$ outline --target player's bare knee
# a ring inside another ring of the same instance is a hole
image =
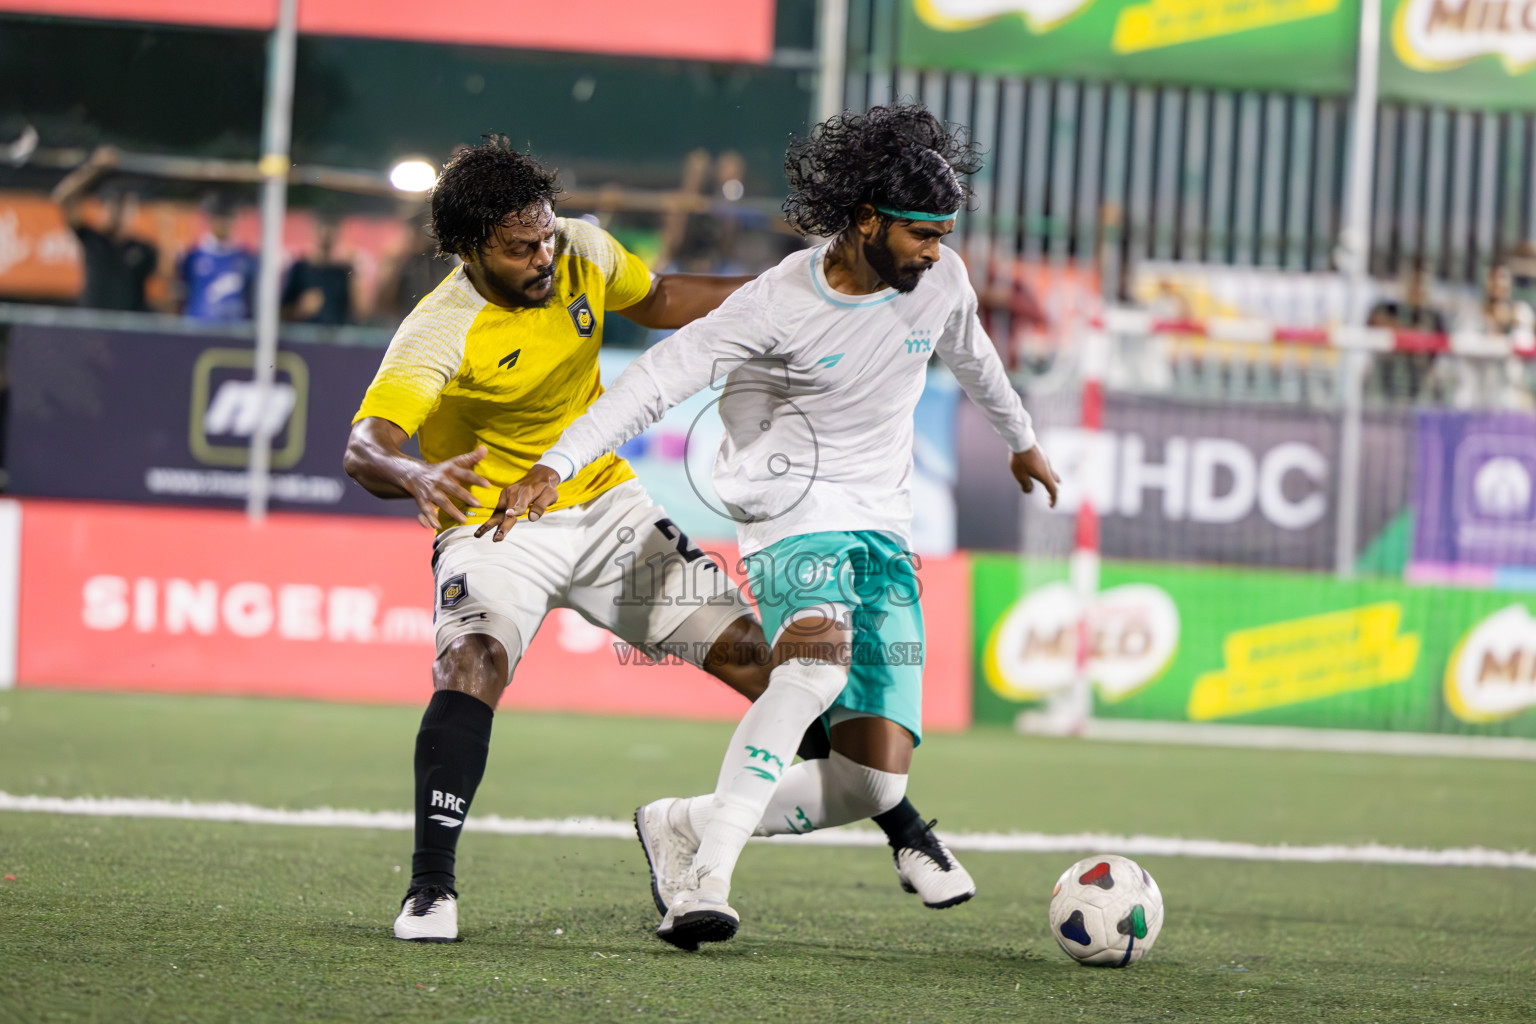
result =
[[[508,662],[506,650],[499,640],[484,634],[470,634],[453,639],[438,656],[432,669],[435,689],[452,689],[472,696],[495,708],[508,680]]]
[[[903,726],[889,719],[872,715],[861,715],[837,721],[830,729],[830,743],[833,751],[859,765],[884,772],[904,775],[909,771],[916,743],[911,732]]]
[[[769,680],[768,647],[760,624],[753,616],[742,616],[726,628],[714,642],[703,665],[706,670],[751,701],[756,701],[767,688]]]
[[[773,661],[774,667],[791,661],[815,661],[847,666],[850,659],[850,634],[837,620],[820,615],[811,615],[795,619],[784,627],[774,645]]]

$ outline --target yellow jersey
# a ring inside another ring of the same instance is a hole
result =
[[[475,468],[493,487],[470,489],[482,508],[466,510],[471,524],[490,517],[502,488],[518,481],[564,430],[602,394],[598,360],[606,311],[629,307],[649,295],[652,278],[646,265],[600,228],[579,219],[555,219],[553,295],[543,308],[508,309],[485,300],[459,267],[420,302],[395,333],[353,421],[380,416],[419,438],[422,455],[428,462],[440,462],[484,445],[489,453]],[[635,475],[626,461],[609,452],[560,487],[555,509],[585,502]],[[444,514],[440,514],[440,530],[456,524]]]

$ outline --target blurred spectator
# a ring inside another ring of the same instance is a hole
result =
[[[209,226],[208,233],[182,257],[176,274],[183,291],[183,313],[190,318],[218,323],[251,319],[257,256],[232,240],[234,217],[232,209],[219,197],[213,196],[203,202]]]
[[[1489,269],[1485,282],[1480,327],[1484,333],[1509,336],[1518,333],[1528,333],[1536,323],[1536,314],[1528,303],[1513,298],[1513,276],[1509,266],[1494,263]]]
[[[96,150],[87,162],[60,181],[51,196],[81,244],[84,284],[78,302],[83,307],[108,310],[147,311],[146,284],[158,265],[158,251],[151,243],[130,236],[132,218],[137,211],[137,198],[132,192],[108,186],[98,193],[104,209],[104,220],[99,228],[87,223],[83,207],[84,196],[117,165],[116,151],[106,146]]]
[[[334,253],[338,227],[334,221],[320,218],[316,223],[316,249],[314,258],[301,258],[293,263],[289,270],[281,298],[282,313],[285,319],[328,325],[341,325],[351,322],[353,269],[351,262],[338,260]]]
[[[408,218],[409,235],[402,249],[385,260],[381,269],[378,298],[376,309],[380,320],[393,324],[397,323],[413,310],[420,300],[440,284],[450,271],[451,266],[436,254],[436,243],[423,226],[418,216]]]
[[[1529,240],[1519,244],[1510,254],[1507,264],[1513,276],[1515,289],[1514,299],[1536,306],[1536,241]]]
[[[1402,300],[1388,299],[1377,303],[1368,314],[1368,326],[1444,334],[1448,328],[1446,315],[1431,305],[1428,274],[1423,264],[1414,264],[1406,278]]]
[[[1157,280],[1155,293],[1146,303],[1147,309],[1154,319],[1171,322],[1186,323],[1195,319],[1188,296],[1180,289],[1175,281],[1164,278]]]
[[[1443,334],[1447,331],[1447,315],[1432,305],[1428,274],[1423,264],[1415,263],[1410,269],[1404,283],[1401,299],[1385,299],[1375,304],[1368,313],[1367,326],[1426,333]],[[1396,351],[1375,355],[1367,385],[1368,390],[1388,400],[1416,400],[1424,395],[1431,382],[1436,379],[1436,358],[1432,353]]]

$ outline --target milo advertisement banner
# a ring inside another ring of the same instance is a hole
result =
[[[904,65],[1020,75],[1042,75],[1094,80],[1197,85],[1222,88],[1344,93],[1352,90],[1359,6],[1339,0],[902,0],[898,58]]]
[[[1381,99],[1479,108],[1536,109],[1536,0],[1384,0],[1380,81]]]
[[[1088,667],[1098,717],[1536,737],[1536,595],[1415,587],[1393,580],[1339,582],[1334,577],[1286,572],[1108,563],[1088,616],[1090,643]],[[1066,580],[1066,565],[984,555],[973,558],[976,722],[1010,723],[1019,711],[1072,684],[1081,602]]]

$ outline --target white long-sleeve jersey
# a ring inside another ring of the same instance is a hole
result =
[[[823,531],[879,530],[910,541],[914,410],[923,389],[929,357],[936,352],[1013,451],[1026,451],[1036,443],[1030,420],[977,316],[977,299],[959,255],[948,248],[909,294],[886,289],[864,297],[834,292],[824,276],[824,247],[796,253],[733,293],[720,307],[641,354],[582,416],[573,421],[541,461],[568,479],[592,460],[626,442],[686,398],[714,384],[725,429],[712,477],[725,514],[735,519],[743,555],[790,536]]]

